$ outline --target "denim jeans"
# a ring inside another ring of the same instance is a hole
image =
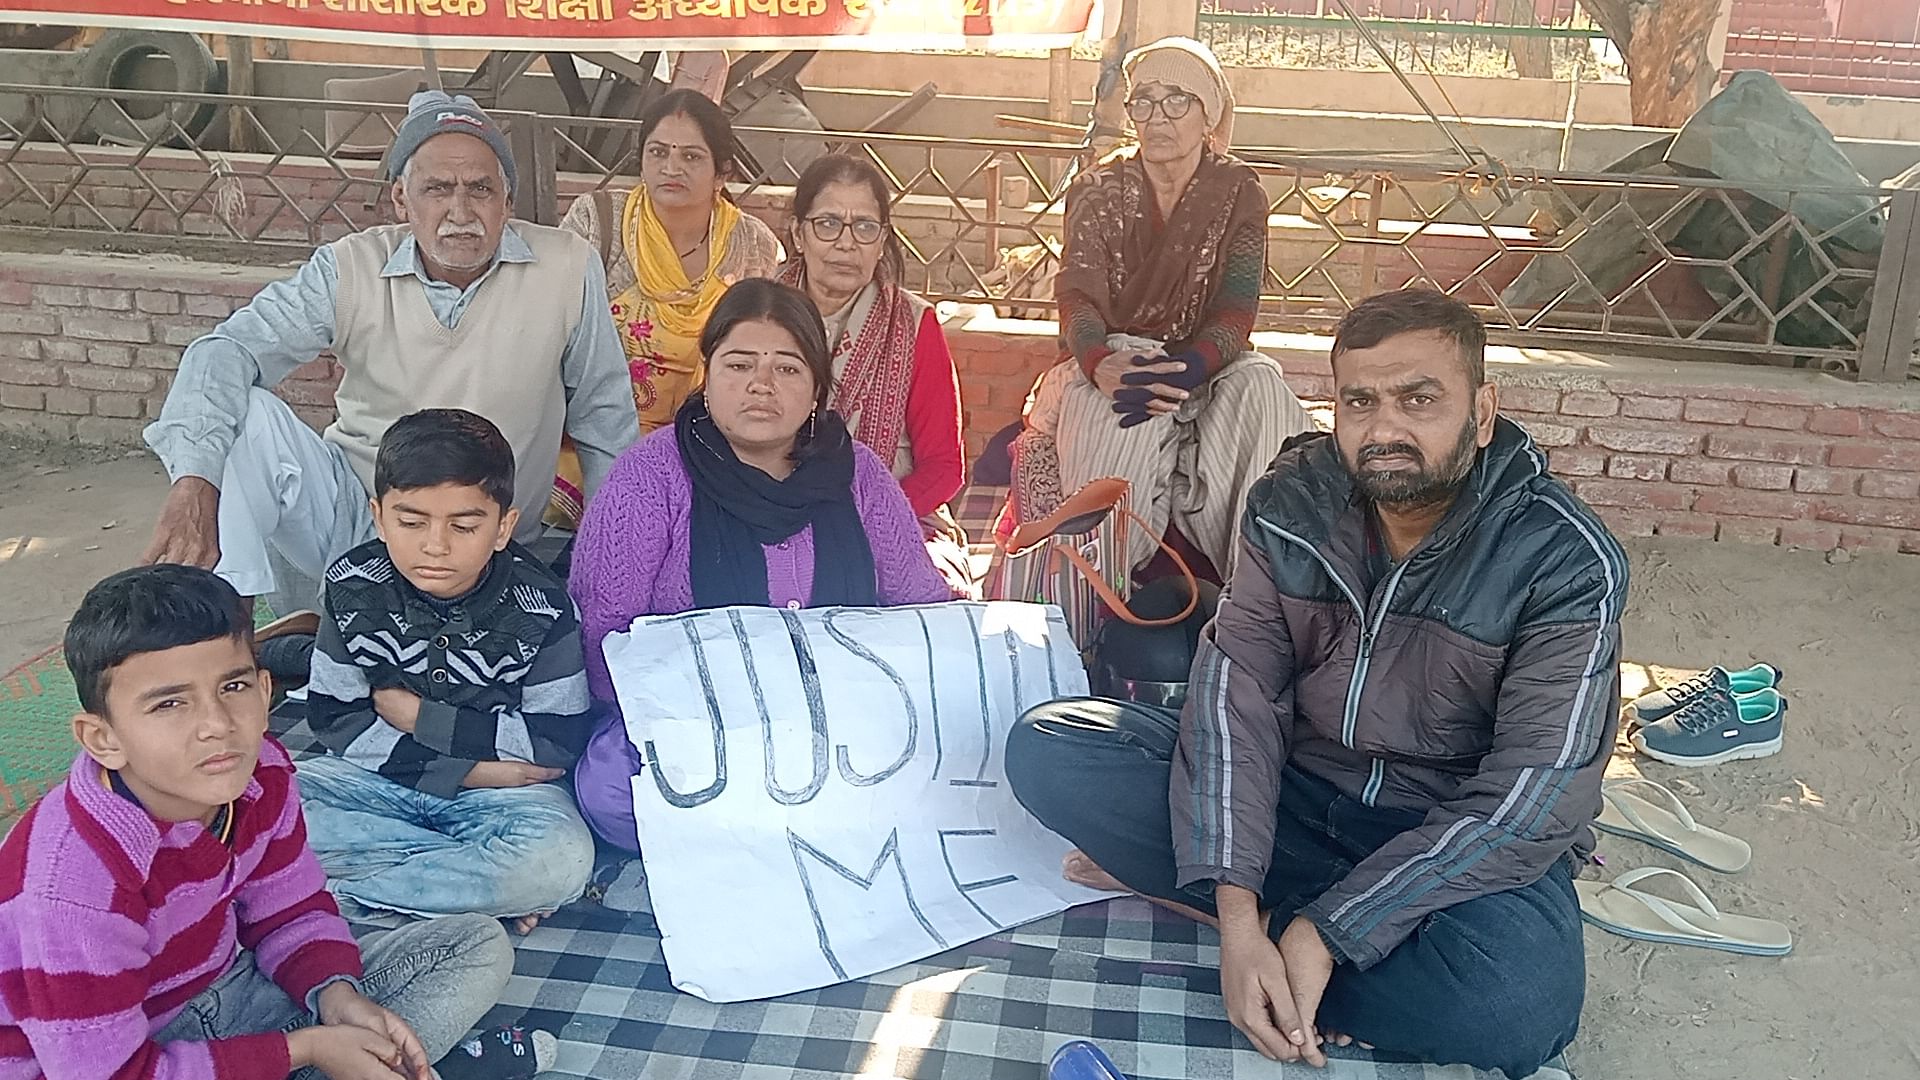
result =
[[[513,969],[513,947],[498,920],[479,916],[455,916],[418,922],[361,937],[365,995],[405,1020],[421,1040],[431,1062],[444,1057],[497,1002]],[[182,1012],[154,1036],[158,1042],[203,1041],[306,1027],[315,1022],[304,1003],[296,1003],[257,968],[252,952],[242,950],[216,983],[189,1001]],[[303,1070],[298,1077],[319,1079],[317,1070]]]
[[[326,872],[334,895],[371,907],[421,916],[467,913],[504,917],[549,913],[581,897],[595,858],[592,838],[566,786],[548,783],[516,788],[467,788],[451,800],[423,793],[341,759],[327,755],[298,763],[298,775],[310,844]]]
[[[1528,1076],[1572,1042],[1585,995],[1584,945],[1570,862],[1563,859],[1532,885],[1479,897],[1428,915],[1410,937],[1365,972],[1345,963],[1337,965],[1320,1006],[1319,1023],[1385,1050],[1430,1062],[1501,1070],[1513,1080]],[[1005,765],[1013,793],[1030,812],[1128,887],[1140,893],[1212,912],[1212,901],[1177,887],[1167,787],[1180,723],[1174,712],[1129,702],[1076,698],[1037,707],[1010,731]],[[1273,858],[1260,900],[1276,937],[1293,916],[1393,837],[1422,823],[1421,813],[1368,806],[1309,773],[1288,766],[1282,777]]]

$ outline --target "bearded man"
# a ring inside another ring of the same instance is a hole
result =
[[[1584,995],[1584,957],[1573,875],[1588,850],[1616,720],[1621,615],[1629,584],[1624,553],[1592,511],[1546,471],[1545,456],[1520,426],[1497,415],[1497,390],[1484,376],[1485,329],[1471,308],[1438,292],[1409,290],[1370,297],[1342,320],[1332,348],[1335,432],[1295,437],[1250,492],[1234,574],[1197,652],[1183,712],[1085,698],[1036,708],[1010,734],[1006,766],[1015,795],[1043,822],[1076,844],[1066,875],[1086,885],[1135,891],[1219,928],[1223,991],[1231,1020],[1269,1058],[1324,1064],[1324,1043],[1359,1041],[1425,1060],[1529,1076],[1574,1038]]]

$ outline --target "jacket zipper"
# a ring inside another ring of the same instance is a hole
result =
[[[1259,524],[1273,534],[1301,547],[1318,561],[1347,598],[1361,618],[1362,632],[1359,651],[1349,685],[1343,714],[1342,743],[1349,749],[1353,749],[1358,708],[1369,667],[1374,643],[1397,586],[1409,563],[1403,561],[1388,579],[1380,605],[1370,620],[1367,608],[1321,553],[1302,538],[1276,526],[1257,516]],[[1377,790],[1378,784],[1370,781],[1368,788],[1369,792]],[[1380,771],[1380,763],[1375,761],[1375,772]]]

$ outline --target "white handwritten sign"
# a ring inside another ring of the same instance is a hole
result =
[[[670,972],[678,989],[718,1002],[779,996],[886,970],[1103,896],[1062,881],[1059,864],[1070,845],[1035,821],[1011,796],[1002,763],[1007,731],[1025,709],[1059,696],[1087,693],[1087,679],[1058,608],[1016,603],[956,603],[892,609],[727,609],[639,619],[629,633],[608,635],[604,648],[630,737],[646,763],[633,784],[641,854]]]

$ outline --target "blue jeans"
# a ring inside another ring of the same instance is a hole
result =
[[[331,755],[299,762],[298,774],[310,844],[327,873],[333,894],[370,907],[423,916],[468,913],[505,917],[550,913],[582,896],[595,858],[593,840],[566,787],[557,784],[468,789],[451,799],[428,795]]]
[[[1320,1024],[1385,1050],[1430,1062],[1502,1070],[1513,1080],[1529,1076],[1570,1043],[1577,1031],[1584,993],[1584,947],[1570,860],[1562,859],[1534,884],[1469,900],[1426,916],[1414,933],[1372,968],[1337,965],[1320,1006]],[[1005,764],[1012,792],[1029,811],[1125,885],[1141,894],[1213,912],[1211,901],[1177,887],[1168,794],[1171,761],[1180,728],[1177,713],[1129,702],[1071,698],[1032,709],[1010,732]],[[1280,785],[1274,852],[1260,900],[1276,936],[1295,915],[1391,838],[1423,822],[1421,813],[1366,806],[1318,777],[1288,766]]]

